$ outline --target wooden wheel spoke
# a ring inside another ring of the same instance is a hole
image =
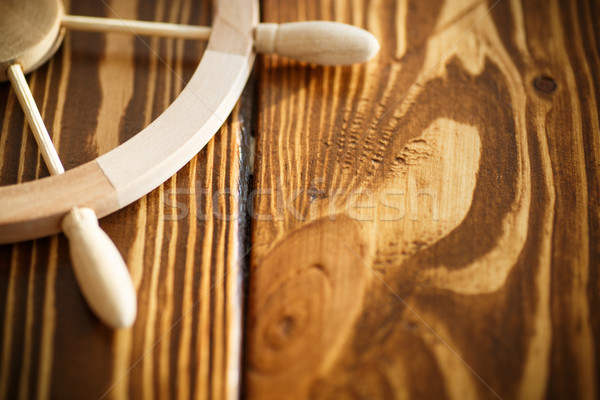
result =
[[[21,106],[24,112],[35,139],[39,147],[44,160],[51,174],[56,175],[64,173],[65,171],[51,138],[46,128],[24,75],[22,67],[18,64],[13,64],[7,68],[7,74]]]
[[[61,25],[66,28],[72,30],[99,32],[129,33],[136,35],[145,35],[178,38],[201,40],[208,40],[212,30],[210,27],[159,22],[97,17],[70,15],[64,15],[61,21]]]
[[[280,24],[268,23],[259,24],[254,31],[255,49],[258,53],[269,54],[273,53],[297,60],[324,65],[345,65],[366,62],[376,55],[379,50],[379,44],[376,38],[369,32],[359,28],[341,23],[320,21],[301,22]],[[116,19],[112,18],[64,15],[60,23],[66,29],[94,32],[104,32],[123,33],[195,40],[208,40],[212,31],[211,27],[148,21]]]
[[[183,166],[204,147],[231,112],[245,84],[254,60],[252,31],[258,23],[258,7],[256,3],[239,0],[223,0],[213,23],[211,36],[205,53],[196,71],[181,94],[161,116],[131,139],[93,161],[60,174],[23,184],[0,187],[0,208],[12,211],[0,215],[0,243],[26,240],[60,232],[62,219],[75,207],[90,207],[100,217],[107,215],[138,199],[159,185]],[[231,20],[240,21],[236,26],[231,25]],[[132,154],[144,154],[144,157],[132,157]],[[48,35],[52,35],[55,30],[47,29]],[[33,60],[27,65],[35,65],[38,60]],[[57,18],[63,18],[60,10]]]
[[[115,328],[130,327],[135,320],[137,306],[135,290],[127,268],[123,259],[115,245],[99,226],[95,211],[89,208],[73,207],[62,221],[63,230],[69,239],[71,256],[76,277],[85,298],[90,306],[102,320],[110,326]],[[7,73],[40,149],[45,162],[52,175],[62,175],[65,170],[50,137],[26,80],[22,68],[19,64],[12,64],[8,69]]]

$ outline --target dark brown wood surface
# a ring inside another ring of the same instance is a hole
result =
[[[367,65],[348,67],[315,67],[272,57],[260,57],[244,97],[220,133],[180,172],[151,194],[100,222],[126,258],[138,291],[139,318],[131,330],[113,333],[98,322],[83,301],[73,276],[63,235],[0,247],[0,398],[235,399],[238,389],[248,399],[343,399],[598,398],[600,394],[600,132],[598,112],[600,85],[600,7],[595,1],[443,0],[262,1],[262,21],[273,22],[320,19],[351,23],[370,30],[381,42],[381,53]],[[173,100],[195,68],[204,46],[190,42],[73,32],[54,58],[28,78],[67,169],[106,152],[143,128]],[[0,87],[0,185],[26,181],[47,175],[13,92],[4,83]],[[66,5],[74,14],[209,24],[212,10],[207,1],[78,0]],[[244,273],[247,293],[242,304],[241,279]]]
[[[250,399],[343,398],[377,399],[470,398],[597,398],[600,373],[600,262],[599,197],[600,137],[598,113],[600,74],[598,51],[600,6],[595,1],[351,1],[287,2],[264,0],[262,19],[268,21],[324,19],[356,24],[373,32],[383,45],[379,56],[367,65],[344,68],[307,67],[271,57],[260,68],[255,188],[269,193],[256,197],[256,215],[273,217],[253,220],[246,351],[247,394]]]
[[[114,333],[100,323],[86,306],[76,284],[70,263],[66,239],[62,235],[0,248],[0,318],[2,322],[0,362],[0,398],[98,399],[103,398],[237,398],[239,369],[241,261],[243,257],[240,226],[232,216],[238,208],[242,127],[239,107],[207,147],[174,177],[142,199],[101,221],[102,228],[113,238],[129,266],[138,294],[138,316],[134,328]],[[27,77],[67,170],[105,153],[135,134],[166,109],[195,70],[204,49],[204,43],[76,32],[68,34],[62,47],[50,63]],[[6,185],[47,175],[16,99],[8,84],[0,85],[0,119],[3,124],[0,138],[1,182]],[[212,19],[211,3],[194,1],[77,1],[65,7],[74,14],[166,21],[207,25]]]

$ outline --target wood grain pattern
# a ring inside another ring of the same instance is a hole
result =
[[[207,148],[159,188],[128,207],[100,221],[102,228],[112,237],[127,261],[138,293],[138,319],[132,329],[116,333],[104,327],[86,307],[73,276],[66,240],[62,235],[0,247],[0,398],[55,398],[66,399],[97,398],[149,398],[172,399],[237,398],[239,374],[240,318],[240,263],[243,256],[238,221],[230,217],[237,208],[239,199],[242,128],[239,107]],[[183,88],[197,66],[205,47],[202,43],[85,33],[67,34],[63,47],[49,63],[29,76],[34,95],[67,169],[82,165],[129,139],[162,113]],[[6,83],[0,86],[0,184],[23,182],[48,175],[14,96]],[[198,24],[210,24],[213,11],[209,2],[188,1],[113,1],[104,3],[93,0],[68,3],[66,9],[78,14]]]
[[[256,94],[251,87],[225,127],[203,151],[163,186],[100,223],[126,256],[140,299],[138,321],[132,330],[113,334],[94,319],[81,298],[71,271],[65,238],[58,236],[0,247],[0,398],[235,398],[239,373],[244,373],[243,397],[253,399],[540,398],[595,399],[600,393],[600,268],[600,126],[598,121],[600,9],[594,1],[529,1],[387,0],[346,2],[334,0],[288,2],[264,0],[262,6],[266,23],[321,19],[355,24],[373,32],[383,46],[378,56],[367,65],[350,67],[313,67],[273,57],[263,57],[257,69]],[[167,107],[196,67],[203,44],[150,38],[146,44],[123,36],[79,33],[67,36],[63,47],[48,65],[30,76],[33,90],[67,169],[93,160],[131,137]],[[31,181],[47,174],[9,86],[0,85],[0,184]],[[208,3],[186,0],[111,1],[109,5],[123,18],[208,24],[211,10]],[[240,265],[247,247],[251,249],[243,370],[238,363]],[[111,15],[99,2],[82,0],[66,6],[75,14]],[[251,235],[244,244],[244,212],[249,206]],[[252,180],[252,194],[243,189]]]
[[[264,0],[264,22],[322,19],[356,24],[373,32],[383,46],[378,57],[366,65],[343,68],[307,67],[275,57],[266,58],[260,72],[252,243],[246,341],[246,395],[252,399],[522,398],[598,398],[600,377],[600,291],[599,100],[598,5],[592,1],[386,1],[329,1],[288,3]]]

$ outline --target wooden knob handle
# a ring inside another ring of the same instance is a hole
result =
[[[73,208],[64,218],[62,222],[62,228],[69,240],[70,252],[76,278],[85,299],[90,307],[103,322],[114,328],[128,328],[134,323],[137,311],[137,305],[135,289],[128,270],[122,257],[115,245],[100,227],[94,210],[87,208]]]
[[[346,65],[366,62],[376,55],[380,47],[376,38],[369,32],[357,27],[335,22],[315,21],[278,24],[266,23],[258,25],[255,32],[255,50],[260,53],[274,53],[301,61],[324,65]]]

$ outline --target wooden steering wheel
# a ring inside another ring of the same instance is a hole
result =
[[[255,52],[275,52],[304,61],[326,64],[346,64],[368,60],[378,51],[379,45],[372,35],[358,28],[335,23],[316,22],[281,25],[259,23],[258,0],[217,0],[212,28],[70,16],[64,14],[60,0],[30,0],[23,5],[18,1],[11,0],[0,21],[0,30],[5,39],[0,39],[0,80],[10,78],[51,172],[51,161],[53,156],[60,167],[52,176],[23,184],[0,187],[0,244],[33,239],[65,231],[69,237],[72,257],[77,279],[90,306],[104,322],[114,327],[128,327],[134,322],[136,313],[135,292],[126,268],[114,245],[98,227],[96,216],[103,217],[133,202],[151,191],[173,175],[200,151],[219,129],[233,109],[247,81],[255,59]],[[51,153],[53,149],[49,137],[43,142],[44,125],[33,114],[37,111],[23,76],[50,58],[58,48],[66,29],[125,32],[200,39],[208,38],[207,48],[194,74],[179,96],[157,119],[136,135],[116,148],[85,164],[64,172],[56,154],[45,155],[44,148]]]

